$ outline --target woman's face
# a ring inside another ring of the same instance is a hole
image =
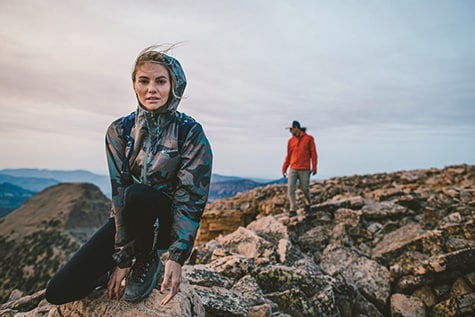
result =
[[[163,66],[159,64],[150,62],[146,62],[138,66],[134,83],[134,90],[140,102],[146,110],[153,111],[157,110],[165,106],[169,98],[171,87],[171,81],[167,69]]]

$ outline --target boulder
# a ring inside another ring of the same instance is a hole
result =
[[[298,244],[303,252],[310,252],[321,251],[325,248],[329,241],[329,234],[328,230],[323,226],[315,226],[298,237]]]
[[[391,313],[391,317],[425,317],[426,315],[424,304],[420,299],[402,294],[393,294],[390,299]]]
[[[87,317],[102,316],[147,317],[170,316],[184,316],[205,317],[205,311],[202,302],[194,290],[186,280],[182,280],[178,294],[165,306],[160,305],[160,301],[168,294],[162,294],[156,289],[144,300],[138,303],[130,303],[122,300],[120,301],[108,299],[106,291],[94,292],[89,296],[81,300],[55,307],[55,312],[48,317],[58,317],[63,316],[76,317],[89,316]]]
[[[251,260],[244,256],[237,254],[232,255],[219,258],[211,262],[208,267],[222,276],[228,277],[230,279],[235,282],[244,276],[250,273],[254,266]]]
[[[258,235],[271,243],[276,244],[282,239],[289,239],[289,235],[288,228],[280,222],[276,220],[274,216],[266,216],[250,223],[247,227],[247,229],[253,231]]]
[[[183,276],[193,285],[198,285],[208,287],[218,286],[219,287],[230,288],[232,285],[232,281],[228,278],[224,276],[219,274],[215,271],[211,269],[208,265],[193,265],[195,266],[184,265],[182,272]]]
[[[332,213],[341,208],[347,208],[356,210],[361,209],[364,204],[364,199],[360,195],[355,197],[338,197],[328,200],[323,203],[319,204],[315,206],[315,210],[327,211]]]
[[[243,227],[239,227],[236,231],[223,237],[219,237],[216,239],[223,247],[227,249],[231,252],[245,256],[249,258],[256,258],[261,257],[268,258],[272,256],[275,252],[275,246],[268,241],[260,237],[254,232],[250,230]]]
[[[286,239],[281,239],[278,244],[278,248],[277,251],[280,262],[287,266],[291,266],[297,261],[304,258],[304,255],[298,247],[294,246],[290,240]]]
[[[27,295],[22,297],[16,297],[22,294],[17,290],[13,290],[10,296],[10,300],[0,306],[0,316],[6,316],[11,313],[12,315],[15,312],[26,312],[32,310],[37,307],[40,302],[44,299],[45,294],[45,290],[41,290],[31,295]]]
[[[194,288],[205,308],[206,312],[206,317],[248,317],[248,308],[244,299],[239,295],[229,290],[219,287],[211,287],[211,288],[199,286],[195,286]],[[183,316],[188,316],[185,313]]]
[[[342,276],[351,283],[356,285],[361,293],[379,309],[383,310],[390,295],[390,289],[389,270],[375,261],[362,256],[348,248],[337,245],[329,245],[324,251],[320,265],[325,272],[333,276],[338,274]]]
[[[234,285],[231,290],[236,294],[240,295],[248,306],[249,307],[265,304],[267,301],[255,278],[250,275],[246,275],[237,282]]]
[[[475,301],[475,292],[473,293],[460,296],[452,297],[444,301],[438,303],[432,308],[431,312],[431,316],[438,317],[447,317],[470,316],[475,316],[475,309],[474,305]]]
[[[435,230],[431,231],[427,231],[417,224],[408,224],[387,234],[382,241],[377,244],[374,248],[372,257],[386,264],[392,264],[400,255],[409,251],[418,250],[433,255],[443,253],[441,249],[444,239],[442,232]]]
[[[397,218],[402,216],[406,213],[408,209],[406,207],[399,205],[392,201],[377,202],[371,201],[367,201],[362,209],[362,213],[365,219],[372,220],[376,220],[392,218]]]

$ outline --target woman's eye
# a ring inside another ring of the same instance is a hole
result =
[[[146,80],[139,80],[139,83],[142,84],[146,84],[149,82]]]
[[[168,81],[164,79],[160,79],[159,81],[158,79],[158,83],[161,85],[165,85],[167,82]]]

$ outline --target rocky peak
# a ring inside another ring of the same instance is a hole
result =
[[[342,177],[313,182],[311,186],[312,204],[310,213],[299,209],[297,217],[289,218],[285,211],[288,205],[285,186],[273,185],[249,191],[230,198],[211,203],[204,213],[199,240],[189,261],[184,267],[183,274],[186,281],[180,289],[190,303],[199,298],[205,313],[198,308],[189,312],[190,316],[333,316],[337,317],[424,316],[474,316],[475,288],[475,166],[459,165],[444,168]],[[123,309],[124,317],[133,307],[136,316],[165,316],[159,308],[151,312],[144,304],[110,303],[101,292],[77,302],[56,307],[33,302],[29,306],[30,316],[41,316],[40,310],[54,316],[54,312],[63,311],[72,316],[95,315],[85,307],[92,305],[105,305],[106,309]],[[16,312],[13,300],[0,307],[0,312]],[[170,316],[179,316],[175,310]],[[302,196],[298,195],[299,200],[302,206]],[[155,289],[151,296],[158,296]]]
[[[21,206],[2,219],[0,223],[0,234],[1,236],[12,240],[23,237],[45,227],[54,227],[60,230],[83,228],[97,227],[103,224],[107,218],[110,207],[110,200],[103,195],[97,186],[87,183],[62,183],[43,190],[29,199]]]
[[[43,289],[47,282],[57,270],[91,235],[96,229],[106,221],[110,212],[110,202],[95,185],[84,183],[63,183],[46,189],[27,200],[23,205],[0,220],[0,301],[4,301],[14,287],[29,293]]]

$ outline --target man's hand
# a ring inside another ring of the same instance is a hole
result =
[[[130,268],[122,268],[116,267],[113,272],[108,282],[108,297],[111,299],[115,299],[120,300],[122,297],[124,293],[125,289],[125,282],[130,270]]]
[[[178,292],[181,281],[182,267],[179,263],[172,260],[167,260],[165,265],[164,276],[163,281],[161,285],[161,291],[162,293],[166,291],[171,281],[171,289],[167,296],[159,303],[162,305],[166,305]]]
[[[313,170],[312,173],[313,177],[314,176],[317,174],[317,170]]]

